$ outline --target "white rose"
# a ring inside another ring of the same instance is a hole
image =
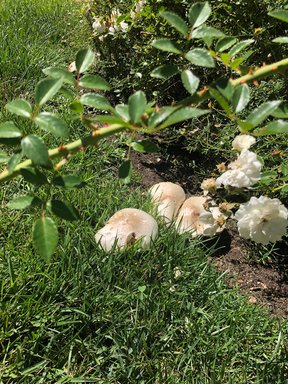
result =
[[[248,187],[252,186],[260,180],[260,174],[262,165],[258,159],[256,154],[248,150],[242,150],[241,154],[240,154],[236,160],[228,165],[229,170],[225,172],[219,177],[216,180],[216,185],[230,186],[239,188]]]
[[[252,197],[249,202],[241,205],[234,217],[238,221],[237,225],[240,236],[246,239],[250,239],[258,243],[267,244],[270,242],[275,242],[281,239],[286,233],[288,222],[288,211],[278,198],[271,199],[262,195],[260,198]]]
[[[256,141],[255,137],[245,134],[241,135],[239,135],[235,137],[232,143],[232,148],[240,152],[243,150],[248,149],[254,144],[256,143]]]
[[[95,18],[93,23],[92,26],[92,27],[95,32],[95,33],[100,34],[104,33],[106,31],[106,27],[104,23],[102,23],[99,19]]]

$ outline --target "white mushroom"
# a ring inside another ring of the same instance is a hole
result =
[[[158,231],[158,225],[154,218],[145,212],[144,211],[132,208],[125,208],[115,213],[109,220],[105,226],[96,233],[95,238],[96,242],[100,244],[105,251],[110,251],[114,245],[121,249],[139,240],[139,245],[143,248],[148,248],[152,240],[156,238]]]
[[[214,236],[217,232],[221,232],[225,225],[225,218],[220,211],[218,207],[212,207],[205,209],[204,205],[208,205],[208,201],[213,204],[213,202],[209,197],[205,196],[194,196],[187,199],[183,204],[179,212],[178,216],[176,220],[176,228],[179,233],[190,232],[193,238],[200,235],[209,236]]]
[[[177,214],[179,209],[185,200],[185,193],[182,187],[178,185],[171,182],[161,182],[156,184],[149,189],[150,194],[153,202],[157,208],[157,212],[160,217],[163,217],[166,224],[169,224]]]

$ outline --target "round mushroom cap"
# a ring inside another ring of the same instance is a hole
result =
[[[157,212],[159,216],[163,218],[167,225],[171,222],[176,215],[179,209],[185,200],[185,193],[182,187],[174,183],[170,182],[161,182],[154,185],[148,190],[152,198],[152,201],[157,208]]]
[[[181,234],[185,232],[191,232],[192,237],[203,234],[203,225],[199,219],[200,215],[206,212],[203,206],[209,198],[205,196],[194,196],[185,200],[178,214],[175,225],[176,225],[177,231]]]
[[[139,240],[139,246],[145,249],[149,247],[151,241],[155,239],[158,233],[158,224],[152,216],[141,210],[132,208],[125,208],[115,213],[108,221],[106,225],[95,234],[95,239],[97,243],[101,245],[106,252],[110,251],[114,245],[121,249]]]

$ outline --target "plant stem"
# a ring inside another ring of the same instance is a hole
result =
[[[66,145],[57,147],[48,151],[50,160],[59,157],[66,157],[69,153],[74,153],[89,146],[95,145],[102,139],[109,136],[113,135],[126,129],[123,125],[114,124],[107,127],[103,127],[98,129],[94,131],[88,136],[79,139]],[[21,171],[21,169],[29,167],[34,166],[33,162],[29,159],[18,164],[10,174],[6,168],[0,175],[0,183],[7,181],[17,176]]]

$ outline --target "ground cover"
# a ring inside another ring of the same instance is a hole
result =
[[[116,141],[106,140],[97,148],[78,153],[67,165],[66,171],[82,175],[87,187],[64,192],[55,191],[55,196],[68,198],[80,210],[81,222],[65,224],[60,222],[60,245],[50,264],[45,264],[33,250],[31,236],[32,219],[26,213],[9,211],[4,204],[17,192],[29,190],[30,186],[17,178],[11,188],[11,184],[1,188],[0,195],[2,206],[0,222],[1,232],[0,271],[1,275],[0,298],[1,302],[0,321],[0,379],[4,383],[69,383],[77,382],[122,383],[284,383],[288,380],[287,351],[287,322],[280,319],[273,319],[228,284],[226,273],[218,273],[209,261],[218,245],[191,239],[187,236],[181,236],[161,225],[159,237],[148,251],[140,251],[134,248],[121,252],[115,250],[108,255],[95,246],[94,234],[116,210],[129,206],[146,210],[152,209],[146,189],[151,181],[142,165],[131,186],[122,185],[116,178],[118,166],[126,154],[125,136],[121,136]],[[170,165],[165,168],[165,162],[147,158],[145,169],[162,166],[162,176],[179,181],[179,168]],[[54,63],[68,63],[75,54],[73,44],[59,57],[62,47],[61,40],[57,40],[51,50]],[[200,168],[194,167],[194,178],[185,179],[182,174],[181,182],[188,193],[198,189]],[[69,15],[75,26],[80,22],[79,13]],[[43,53],[50,39],[42,35]],[[14,96],[13,92],[7,90],[3,103]],[[73,122],[73,131],[84,129]],[[32,76],[40,76],[41,65]],[[48,59],[43,66],[52,64],[45,55],[41,60]],[[59,9],[54,14],[56,24],[58,20]],[[7,83],[11,82],[11,74],[6,74]],[[57,24],[56,31],[62,30],[62,25]],[[72,3],[60,2],[70,8]],[[190,158],[191,167],[197,159]],[[53,2],[46,1],[49,7]],[[155,172],[153,182],[158,176]]]

